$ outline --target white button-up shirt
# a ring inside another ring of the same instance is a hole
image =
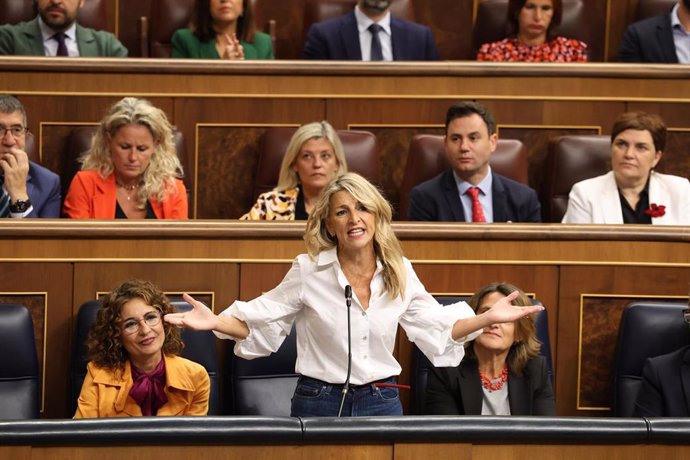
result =
[[[344,290],[348,282],[340,266],[335,248],[321,252],[314,262],[307,254],[298,255],[284,280],[275,288],[250,302],[236,301],[220,315],[231,315],[246,322],[251,332],[246,339],[237,341],[234,351],[236,355],[249,359],[267,355],[277,350],[291,329],[294,321],[297,337],[297,352],[296,371],[300,374],[335,384],[344,383],[347,370],[347,310],[345,303]],[[385,291],[380,262],[371,283],[371,296],[368,309],[364,310],[353,292],[351,309],[352,353],[351,384],[360,385],[399,374],[402,369],[393,356],[398,323],[402,326],[410,340],[416,343],[435,366],[457,366],[464,355],[464,341],[475,339],[482,331],[477,331],[458,341],[452,340],[451,331],[456,320],[473,316],[474,312],[464,301],[443,307],[428,293],[417,277],[409,260],[405,259],[406,285],[403,297],[391,298]],[[232,338],[223,334],[216,334],[221,338]]]

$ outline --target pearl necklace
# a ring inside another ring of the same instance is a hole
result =
[[[508,376],[508,370],[505,364],[502,370],[500,376],[494,378],[490,378],[480,371],[480,379],[483,387],[490,391],[497,391],[502,389],[507,380]]]

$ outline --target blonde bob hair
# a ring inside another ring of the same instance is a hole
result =
[[[376,187],[363,177],[355,173],[346,173],[332,180],[321,194],[319,199],[307,222],[304,238],[310,257],[314,260],[321,251],[337,247],[337,239],[334,235],[330,235],[327,229],[327,220],[331,218],[331,197],[341,191],[346,191],[365,208],[367,212],[372,213],[376,222],[373,243],[376,255],[383,267],[382,274],[386,291],[392,298],[401,297],[405,290],[405,271],[401,246],[391,227],[392,211],[389,204]]]
[[[509,351],[507,359],[509,369],[520,376],[528,362],[539,354],[541,344],[536,336],[535,314],[533,314],[522,318],[514,322],[515,327],[514,332],[514,342]],[[484,298],[490,294],[496,292],[506,296],[515,291],[519,293],[518,297],[512,301],[512,304],[518,306],[531,306],[532,303],[528,296],[519,288],[511,284],[503,282],[494,282],[480,288],[470,299],[468,303],[476,313],[481,306]],[[476,359],[476,355],[473,348],[476,346],[476,341],[471,341],[467,347],[467,356]]]
[[[340,138],[332,126],[326,121],[308,123],[302,126],[294,133],[288,145],[284,156],[281,165],[278,183],[274,190],[279,191],[283,191],[297,187],[300,182],[298,175],[294,168],[296,162],[303,146],[307,141],[315,139],[325,139],[329,141],[332,147],[338,166],[335,176],[335,178],[345,173],[348,169],[343,147]]]
[[[146,100],[131,97],[127,97],[112,105],[102,120],[92,140],[91,147],[80,160],[82,164],[82,170],[97,170],[104,179],[114,173],[114,165],[108,143],[122,127],[133,125],[145,126],[151,134],[154,142],[154,151],[150,159],[149,164],[141,178],[139,191],[137,197],[139,205],[143,209],[148,199],[153,196],[160,202],[164,201],[170,193],[175,193],[175,179],[183,177],[183,169],[176,152],[173,140],[173,130],[164,112]]]

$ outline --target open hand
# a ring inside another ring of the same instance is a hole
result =
[[[175,313],[168,314],[164,316],[164,320],[170,324],[196,330],[212,330],[216,328],[218,323],[218,317],[208,308],[202,303],[185,293],[182,298],[193,307],[191,311],[187,312]]]
[[[486,317],[490,324],[502,323],[515,321],[523,317],[543,310],[545,308],[541,305],[531,306],[516,306],[511,303],[519,294],[517,291],[513,291],[507,296],[502,298],[493,305],[490,309],[483,313]]]

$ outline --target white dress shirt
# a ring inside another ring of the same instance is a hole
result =
[[[358,28],[362,59],[364,61],[371,61],[371,52],[372,34],[368,29],[374,22],[360,10],[358,4],[354,10]],[[383,59],[385,61],[393,61],[391,22],[391,15],[389,10],[382,20],[377,23],[383,29],[379,33],[379,37],[381,44]]]
[[[344,383],[347,370],[347,310],[345,303],[344,290],[348,282],[340,266],[335,248],[320,253],[315,262],[306,254],[298,255],[284,280],[275,288],[250,302],[236,301],[220,315],[231,315],[247,323],[250,333],[246,339],[237,341],[234,350],[236,355],[249,359],[267,355],[277,350],[291,329],[294,321],[297,337],[297,352],[296,371],[300,374],[334,384]],[[464,355],[464,341],[473,340],[481,331],[477,331],[458,341],[452,340],[451,329],[457,320],[473,316],[474,312],[464,301],[443,307],[428,293],[417,277],[409,261],[405,258],[406,285],[403,297],[392,299],[385,291],[380,262],[371,283],[371,295],[368,309],[364,310],[353,292],[351,309],[352,353],[351,384],[359,385],[398,375],[402,369],[393,356],[398,324],[402,326],[408,336],[436,366],[457,366]],[[215,333],[219,338],[233,338],[223,334]]]

